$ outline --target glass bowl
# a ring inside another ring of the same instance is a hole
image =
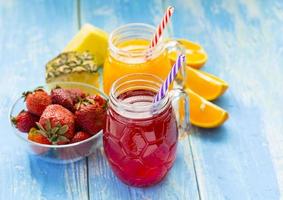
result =
[[[28,140],[28,134],[20,132],[11,122],[11,126],[13,131],[16,135],[22,142],[22,143],[26,148],[29,154],[33,155],[40,159],[48,162],[57,163],[61,164],[74,162],[80,160],[93,153],[97,148],[101,146],[102,142],[102,130],[96,134],[89,138],[83,141],[75,143],[63,145],[49,145],[37,143],[32,141]],[[56,88],[54,87],[59,86],[62,88],[78,88],[90,95],[94,94],[98,94],[102,97],[107,100],[108,99],[106,95],[98,89],[88,84],[73,82],[53,82],[42,87],[46,92],[50,93],[51,89]],[[9,113],[10,118],[17,115],[20,111],[24,109],[26,110],[26,106],[23,97],[19,97],[12,106]]]

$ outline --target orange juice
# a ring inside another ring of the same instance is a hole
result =
[[[171,67],[170,60],[169,56],[170,48],[178,49],[178,45],[172,44],[171,45],[163,40],[161,36],[158,43],[154,48],[149,49],[151,39],[155,31],[155,27],[145,24],[137,23],[133,23],[122,26],[113,31],[109,36],[107,56],[104,65],[103,79],[104,89],[105,94],[109,94],[111,86],[117,79],[125,75],[135,73],[144,73],[153,74],[165,80],[170,71]]]
[[[115,57],[109,54],[104,65],[104,71],[103,75],[104,85],[104,89],[105,93],[109,94],[109,91],[114,81],[123,76],[132,73],[147,73],[154,74],[158,76],[163,79],[165,79],[169,72],[171,68],[170,62],[167,51],[162,51],[157,53],[157,55],[150,57],[152,58],[147,58],[145,53],[149,46],[150,42],[149,40],[141,39],[131,39],[120,43],[117,47],[122,51],[128,52],[128,54],[132,56],[125,56]],[[144,54],[139,56],[133,56],[139,52],[144,52]]]

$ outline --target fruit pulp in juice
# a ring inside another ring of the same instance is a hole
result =
[[[103,78],[104,90],[105,94],[109,94],[110,88],[114,81],[123,76],[128,74],[135,73],[147,73],[156,75],[165,80],[171,68],[170,60],[167,52],[164,48],[161,52],[159,52],[151,58],[146,58],[145,54],[142,56],[122,57],[117,55],[115,58],[108,53],[104,66]],[[142,39],[133,39],[122,42],[116,46],[118,49],[126,51],[129,55],[133,53],[146,51],[149,47],[150,41]]]
[[[152,185],[162,180],[172,166],[175,159],[178,135],[176,120],[171,104],[168,104],[160,113],[152,115],[151,112],[140,114],[134,113],[117,113],[111,106],[108,111],[105,130],[104,131],[103,140],[105,153],[111,167],[116,175],[125,183],[132,186],[142,187]],[[134,91],[127,92],[119,96],[119,100],[136,105],[147,105],[152,103],[155,93],[143,90],[136,90]]]

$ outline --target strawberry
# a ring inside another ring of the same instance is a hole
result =
[[[81,129],[93,135],[97,133],[104,127],[106,118],[106,110],[107,102],[101,97],[96,95],[92,95],[92,96],[87,97],[78,103],[76,105],[75,117],[76,123]]]
[[[60,88],[56,88],[51,91],[51,96],[52,102],[53,104],[57,104],[61,105],[66,108],[72,111],[73,109],[73,101],[71,97],[69,92],[67,90]]]
[[[18,130],[22,132],[26,132],[26,133],[30,131],[30,129],[36,126],[36,123],[39,119],[40,118],[35,115],[34,115],[29,112],[22,110],[16,117],[12,117],[11,122],[15,125]]]
[[[71,143],[74,143],[82,141],[87,139],[91,137],[91,135],[89,133],[81,131],[77,132],[74,136],[71,141]]]
[[[39,128],[38,132],[45,137],[50,141],[50,143],[58,145],[68,144],[70,140],[65,136],[65,135],[68,130],[68,126],[66,125],[63,126],[59,125],[54,126],[52,129],[50,119],[46,120],[45,126],[46,128],[43,127],[40,123],[36,123],[37,127]]]
[[[107,106],[107,104],[106,100],[101,97],[102,96],[96,95],[89,95],[91,96],[87,96],[86,98],[88,101],[95,102],[102,106]]]
[[[68,143],[70,139],[74,136],[75,122],[73,113],[72,113],[68,110],[62,106],[57,104],[52,104],[47,107],[42,114],[38,123],[37,124],[42,134],[46,136],[53,144],[63,144]]]
[[[35,128],[31,128],[28,134],[28,138],[29,140],[37,143],[50,145],[51,143],[46,137],[39,133],[37,129]],[[49,148],[48,147],[44,147],[35,145],[31,145],[31,147],[34,153],[38,154],[42,154],[48,152]]]
[[[71,111],[74,111],[74,104],[78,102],[80,98],[84,98],[85,96],[85,94],[79,89],[67,89],[59,88],[57,87],[51,91],[51,95],[52,103],[61,105]]]
[[[23,95],[25,98],[26,104],[28,111],[35,115],[40,116],[42,114],[46,107],[52,103],[51,100],[50,96],[42,89],[41,88],[37,88],[33,92],[27,91],[29,92],[24,92]]]
[[[31,128],[28,134],[28,139],[34,142],[42,144],[51,144],[51,143],[48,139],[48,138],[43,135],[35,128]]]
[[[74,104],[78,102],[80,101],[78,100],[85,98],[86,96],[86,95],[82,90],[77,88],[72,88],[74,89],[66,89],[69,93]]]

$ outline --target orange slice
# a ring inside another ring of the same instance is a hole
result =
[[[228,86],[228,84],[223,80],[211,74],[198,70],[192,68],[187,66],[186,69],[187,75],[186,82],[185,84],[187,88],[189,88],[204,98],[208,100],[214,100],[218,98],[220,96],[227,90]]]
[[[186,59],[187,65],[196,69],[200,69],[206,62],[208,57],[204,49],[198,44],[185,39],[178,39],[177,41],[185,48],[186,52]],[[176,51],[172,51],[169,55],[170,60],[174,63],[176,61],[177,55]]]
[[[225,110],[210,102],[200,96],[191,90],[190,89],[186,89],[187,94],[189,95],[190,103],[190,121],[193,125],[204,128],[215,128],[221,126],[228,118],[228,114]],[[183,111],[180,112],[184,113]]]

